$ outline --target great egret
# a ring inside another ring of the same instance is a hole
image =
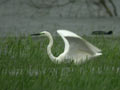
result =
[[[78,64],[85,61],[86,60],[91,59],[89,58],[95,57],[101,55],[102,55],[101,50],[96,47],[84,39],[78,35],[70,31],[66,30],[57,30],[57,33],[60,35],[64,42],[65,46],[64,48],[64,52],[59,55],[60,56],[56,57],[52,54],[51,49],[53,45],[53,40],[52,36],[48,31],[44,31],[40,33],[34,34],[32,34],[32,36],[37,35],[43,35],[48,37],[49,39],[49,43],[47,47],[47,52],[50,58],[53,62],[55,62],[59,63],[74,60],[72,61],[76,64]]]

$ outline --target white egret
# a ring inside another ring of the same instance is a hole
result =
[[[62,53],[57,57],[56,57],[52,54],[51,49],[53,45],[53,40],[52,36],[48,31],[44,31],[40,33],[34,34],[31,35],[43,35],[48,37],[49,39],[49,43],[47,47],[47,52],[50,58],[53,62],[55,62],[59,63],[73,60],[74,63],[77,64],[84,62],[85,60],[89,60],[90,58],[95,57],[101,55],[102,55],[101,50],[96,47],[84,39],[80,36],[70,31],[66,30],[57,30],[57,33],[60,35],[64,42],[65,47],[64,48],[64,52]]]

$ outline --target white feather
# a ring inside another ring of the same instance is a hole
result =
[[[84,62],[86,60],[91,59],[89,58],[97,56],[102,55],[101,50],[96,47],[84,39],[78,35],[72,32],[64,30],[57,30],[58,33],[62,38],[65,44],[65,46],[63,54],[60,55],[60,57],[58,57],[58,60],[61,56],[64,57],[64,59],[74,60],[74,63],[78,64],[79,63]]]

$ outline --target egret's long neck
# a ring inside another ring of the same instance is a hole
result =
[[[49,43],[47,47],[47,52],[51,60],[55,62],[56,61],[56,57],[54,56],[53,55],[51,49],[53,45],[53,39],[50,33],[47,35],[49,39]]]

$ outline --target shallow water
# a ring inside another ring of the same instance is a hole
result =
[[[46,30],[50,32],[54,35],[57,35],[56,30],[61,29],[66,29],[74,32],[80,35],[94,36],[90,34],[93,32],[91,31],[97,31],[99,30],[104,31],[108,31],[112,30],[113,31],[113,35],[111,36],[120,36],[120,22],[119,18],[82,18],[78,19],[62,18],[37,18],[31,19],[33,18],[16,17],[8,16],[10,17],[5,17],[1,18],[0,23],[0,35],[1,37],[6,36],[13,36],[28,35],[32,33],[36,33],[40,32],[44,30]]]

